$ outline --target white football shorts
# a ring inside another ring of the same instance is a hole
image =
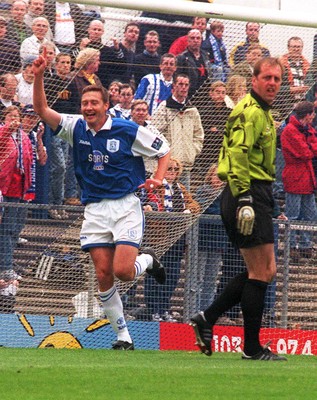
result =
[[[119,199],[105,199],[97,203],[90,203],[85,207],[84,218],[80,235],[81,246],[83,250],[87,251],[92,247],[114,247],[115,245],[122,244],[131,245],[139,249],[144,231],[144,216],[140,200],[133,192],[124,197]]]

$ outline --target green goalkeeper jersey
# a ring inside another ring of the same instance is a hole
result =
[[[253,90],[251,94],[247,94],[237,105],[232,111],[226,124],[225,134],[219,158],[218,175],[221,180],[228,182],[233,196],[235,197],[249,190],[251,180],[258,180],[273,181],[275,177],[276,132],[273,119],[269,109],[269,105],[262,100]]]

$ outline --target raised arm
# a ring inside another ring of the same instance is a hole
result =
[[[55,131],[57,128],[61,120],[61,115],[52,109],[48,106],[46,96],[44,90],[44,84],[43,79],[45,68],[47,64],[46,57],[46,48],[44,47],[43,51],[43,55],[40,55],[33,63],[34,78],[33,97],[33,105],[35,112],[39,115],[41,119],[45,122]]]

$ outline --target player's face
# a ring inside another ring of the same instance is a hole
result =
[[[277,65],[278,66],[272,66],[264,63],[262,65],[260,74],[256,78],[255,75],[252,79],[252,85],[255,92],[265,101],[269,104],[272,104],[280,88],[282,80],[282,72],[281,68]]]
[[[108,103],[104,103],[101,93],[92,91],[91,92],[87,92],[82,95],[81,104],[81,111],[84,118],[87,122],[88,126],[96,131],[98,131],[102,127],[105,122],[107,118],[106,113],[108,109],[109,105]]]
[[[100,22],[92,22],[88,29],[88,31],[89,39],[93,41],[98,41],[102,36],[104,32],[104,28],[102,23]]]
[[[132,120],[138,124],[139,125],[143,126],[148,116],[148,108],[146,104],[140,104],[136,106],[131,111]]]
[[[214,103],[223,103],[226,95],[226,88],[221,86],[218,87],[217,86],[214,90],[210,90],[210,97]]]

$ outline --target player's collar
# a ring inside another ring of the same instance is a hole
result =
[[[87,121],[86,124],[86,131],[90,130],[89,131],[93,134],[94,137],[99,131],[104,130],[110,130],[112,126],[112,119],[110,115],[107,115],[107,118],[105,122],[101,128],[100,128],[98,132],[97,132],[93,129],[88,127]]]

